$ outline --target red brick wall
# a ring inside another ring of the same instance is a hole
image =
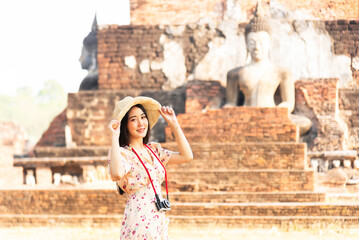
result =
[[[178,116],[178,120],[188,140],[192,142],[269,142],[273,141],[278,142],[296,142],[298,138],[296,126],[288,119],[288,112],[286,108],[270,108],[248,107],[235,107],[216,110],[209,110],[205,113],[200,112],[193,114],[182,114]],[[174,141],[174,137],[170,128],[166,128],[166,141]]]
[[[12,146],[0,146],[0,188],[11,188],[21,186],[23,182],[23,172],[21,167],[14,167],[13,164],[13,156],[14,152]]]
[[[89,156],[93,157],[100,156],[107,156],[109,148],[106,146],[93,147],[93,146],[88,147],[84,146],[79,146],[77,147],[68,148],[64,147],[36,147],[34,150],[35,156],[40,158],[43,157],[78,157]]]
[[[126,197],[118,194],[115,189],[111,190],[62,190],[48,189],[46,190],[0,190],[0,214],[79,214],[104,214],[108,213],[115,214],[123,214]]]
[[[107,129],[107,126],[112,116],[112,112],[114,109],[115,103],[126,96],[136,96],[135,91],[122,92],[104,91],[82,91],[77,93],[68,93],[68,99],[67,114],[68,124],[71,128],[73,141],[79,146],[86,145],[92,145],[96,146],[101,145],[110,145],[109,133]]]
[[[13,166],[13,159],[15,153],[19,155],[24,154],[28,151],[27,146],[27,136],[25,130],[20,126],[12,122],[1,122],[0,125],[0,188],[7,188],[16,187],[22,184],[23,181],[22,168],[16,167]]]
[[[359,151],[359,89],[339,89],[339,108],[342,112],[342,117],[345,122],[349,128],[348,133],[349,138],[347,144],[348,149],[353,149]]]
[[[132,90],[113,91],[109,90],[85,91],[81,91],[77,93],[68,93],[67,120],[72,132],[72,140],[79,146],[106,146],[110,145],[109,131],[106,129],[112,117],[112,113],[116,102],[127,96],[146,96],[154,98],[163,105],[172,105],[176,113],[184,113],[185,97],[184,89],[179,89],[172,91],[142,91],[134,89]],[[152,136],[156,134],[155,127],[151,133]],[[157,127],[160,124],[156,124]]]
[[[99,89],[140,89],[144,90],[155,89],[162,89],[162,85],[168,80],[161,69],[152,69],[147,73],[141,73],[139,66],[143,60],[148,60],[150,64],[155,63],[162,63],[164,60],[163,46],[160,42],[160,36],[166,36],[171,39],[176,41],[182,48],[185,56],[186,76],[193,73],[193,69],[209,50],[208,43],[215,37],[221,34],[205,25],[195,25],[191,27],[183,25],[184,29],[183,33],[179,36],[171,34],[171,30],[165,30],[172,26],[144,26],[140,25],[134,26],[118,26],[114,25],[109,27],[98,30],[98,53]],[[132,69],[125,64],[125,57],[132,56],[136,59],[136,66]]]
[[[333,50],[335,54],[339,55],[343,54],[349,56],[359,56],[359,20],[339,20],[335,21],[325,21],[325,28],[333,40]],[[359,5],[359,0],[358,1],[358,7]],[[357,9],[359,15],[359,8],[358,10]]]
[[[200,111],[204,109],[215,108],[220,108],[225,101],[225,88],[221,86],[221,84],[217,81],[189,81],[186,86],[186,113]]]
[[[115,190],[98,189],[98,190],[75,189],[25,190],[0,190],[0,214],[9,214],[12,218],[14,214],[33,215],[62,215],[69,215],[74,218],[80,215],[89,215],[93,217],[97,215],[103,215],[110,216],[123,214],[126,201],[126,196],[118,195]],[[323,198],[323,196],[313,195],[302,192],[295,193],[295,197],[292,193],[244,193],[242,192],[238,194],[234,193],[228,194],[221,194],[228,198],[237,197],[231,201],[227,199],[223,201],[219,194],[209,192],[205,194],[199,194],[200,198],[194,194],[192,195],[177,193],[172,194],[172,199],[176,199],[173,209],[169,213],[173,215],[197,216],[202,215],[206,216],[213,215],[239,216],[248,215],[257,216],[261,215],[284,216],[312,215],[318,215],[321,213],[328,216],[335,216],[342,208],[346,207],[347,211],[338,215],[358,216],[358,213],[350,212],[358,207],[357,206],[353,209],[348,206],[324,206],[322,211],[314,206],[313,210],[302,211],[305,209],[290,206],[286,207],[278,204],[261,204],[254,206],[242,205],[243,208],[249,208],[248,212],[244,210],[234,213],[230,211],[225,211],[218,205],[212,205],[212,211],[207,207],[207,214],[197,205],[212,202],[243,202],[248,202],[250,198],[254,202],[271,202],[277,199],[296,201],[305,202],[309,199],[315,197]],[[192,206],[181,205],[180,202],[191,202]],[[187,211],[186,214],[181,214],[182,210]],[[338,207],[336,211],[334,207]],[[297,205],[302,206],[302,204]]]
[[[283,6],[292,11],[300,9],[304,9],[314,16],[319,18],[322,20],[345,19],[359,19],[359,0],[296,0],[292,1],[282,0],[278,0]]]
[[[223,0],[198,0],[194,1],[186,0],[179,1],[175,0],[130,0],[130,4],[131,24],[135,25],[150,24],[181,24],[195,22],[206,17],[212,20],[221,20],[226,10],[227,1]],[[302,10],[322,20],[345,19],[359,19],[359,4],[358,0],[296,0],[292,1],[282,0],[277,1],[286,9],[291,11]],[[247,14],[247,21],[251,17],[257,1],[249,0],[237,0],[242,11]],[[268,4],[268,0],[261,2]]]
[[[218,170],[213,170],[181,171],[169,172],[170,177],[169,181],[172,191],[217,191],[240,192],[265,192],[282,191],[286,192],[297,191],[314,191],[314,184],[313,171],[293,170],[294,171],[286,170],[271,169],[269,170],[252,170],[254,169],[242,170],[235,169],[222,171]]]
[[[130,8],[131,24],[135,25],[148,24],[179,24],[195,22],[202,18],[209,18],[213,20],[217,20],[222,19],[225,7],[225,0],[196,0],[198,1],[184,0],[179,1],[177,0],[130,0]]]
[[[65,109],[58,115],[53,119],[48,128],[42,135],[42,136],[38,142],[37,141],[36,147],[47,146],[64,146],[66,145],[65,140],[65,127],[67,124],[66,109]]]
[[[205,143],[199,143],[191,142],[191,146],[194,156],[194,160],[189,163],[178,165],[169,169],[169,172],[173,170],[177,171],[181,170],[185,172],[190,171],[195,171],[200,169],[206,171],[210,170],[231,169],[290,169],[305,170],[307,165],[306,154],[306,143],[294,143],[262,142],[236,143],[225,142]],[[163,143],[162,147],[169,149],[173,151],[178,151],[176,143]]]
[[[353,68],[353,76],[354,82],[355,82],[358,87],[359,85],[359,70],[354,70]],[[359,43],[356,45],[359,46]],[[358,49],[358,53],[359,55],[359,51]]]
[[[10,148],[14,154],[24,154],[27,150],[27,143],[28,139],[27,134],[24,128],[23,129],[20,125],[13,123],[15,122],[0,122],[0,147],[5,146]]]
[[[184,29],[183,34],[174,36],[165,30],[171,26],[148,25],[150,26],[137,25],[135,26],[113,26],[98,30],[98,53],[99,89],[141,89],[145,90],[152,89],[162,89],[162,85],[167,81],[167,78],[161,70],[151,70],[147,73],[141,73],[139,69],[139,64],[144,60],[148,60],[150,63],[155,62],[162,63],[164,59],[163,54],[163,47],[160,41],[160,36],[163,35],[173,39],[182,46],[183,52],[185,56],[185,66],[187,70],[186,77],[193,73],[194,68],[208,52],[208,43],[220,35],[218,31],[213,31],[205,25],[195,25],[191,27],[188,25],[183,25]],[[343,54],[349,56],[359,56],[359,36],[358,38],[359,21],[336,20],[334,21],[318,22],[314,24],[324,24],[326,29],[333,40],[333,50],[335,54]],[[133,69],[126,66],[124,58],[128,56],[133,56],[136,60],[137,64]],[[237,30],[242,31],[246,24],[240,24]],[[357,73],[353,70],[353,77],[358,80]]]
[[[340,127],[339,123],[336,121],[335,112],[337,96],[337,79],[307,79],[305,80],[300,80],[295,83],[296,93],[296,108],[295,110],[297,114],[306,116],[312,120],[312,132],[308,144],[308,149],[313,151],[336,150],[343,150],[343,131]]]
[[[158,61],[162,62],[163,56],[162,47],[159,42],[160,35],[165,31],[157,26],[119,26],[113,25],[108,28],[100,29],[97,34],[98,40],[98,62],[99,80],[98,78],[99,89],[161,89],[162,84],[165,82],[162,71],[151,71],[148,73],[140,73],[139,68],[139,64],[146,59],[150,61]],[[132,69],[125,65],[125,56],[134,56],[138,64]]]

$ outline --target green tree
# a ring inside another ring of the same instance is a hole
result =
[[[44,84],[40,91],[35,96],[30,86],[18,88],[16,96],[0,95],[0,121],[12,121],[25,128],[28,134],[31,144],[35,144],[39,139],[44,131],[47,129],[53,118],[61,112],[66,107],[67,99],[67,95],[61,85],[60,85],[54,80],[47,80]]]
[[[14,119],[13,113],[15,113],[12,110],[14,106],[15,97],[13,96],[4,95],[0,95],[0,121],[13,121]]]

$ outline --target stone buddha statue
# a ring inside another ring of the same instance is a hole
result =
[[[268,23],[263,16],[263,11],[260,4],[257,4],[255,15],[246,28],[245,35],[247,50],[252,60],[249,64],[230,70],[227,75],[226,99],[226,103],[224,107],[236,106],[240,92],[244,94],[244,106],[269,107],[283,107],[288,108],[289,114],[294,110],[295,102],[295,91],[294,82],[290,71],[277,65],[270,60],[270,53],[271,43],[270,28]],[[289,116],[298,127],[299,125],[300,135],[302,135],[309,131],[311,126],[311,122],[307,117],[290,114]],[[280,95],[280,103],[276,106],[275,99],[275,94],[278,88]]]
[[[86,69],[88,70],[88,74],[82,81],[80,85],[79,90],[94,90],[98,89],[98,78],[97,55],[97,37],[96,39],[97,31],[97,23],[96,16],[95,16],[92,27],[91,31],[88,35],[83,41],[83,45],[81,55],[79,60],[81,64],[82,69]]]

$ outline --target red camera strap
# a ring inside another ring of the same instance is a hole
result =
[[[167,174],[166,169],[162,163],[159,158],[150,147],[149,147],[145,144],[144,143],[145,147],[146,147],[150,150],[160,163],[162,166],[165,172],[165,176],[166,186],[167,200],[168,198],[168,191],[167,178]],[[156,195],[157,193],[153,184],[153,182],[150,175],[148,170],[143,162],[137,153],[134,149],[133,147],[132,150],[138,158],[141,163],[145,169],[148,175],[152,186],[155,193]]]

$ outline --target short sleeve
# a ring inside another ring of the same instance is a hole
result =
[[[127,157],[126,153],[124,152],[126,151],[121,151],[121,159],[122,165],[123,165],[125,170],[125,174],[124,175],[128,174],[130,172],[131,168],[131,166],[126,159]],[[111,148],[109,149],[108,158],[108,174],[111,175],[110,172],[110,164],[112,156],[111,155]]]
[[[163,149],[160,143],[151,143],[149,144],[152,149],[154,149],[155,153],[159,155],[158,156],[163,165],[166,165],[170,159],[173,152],[169,150],[165,149]]]

